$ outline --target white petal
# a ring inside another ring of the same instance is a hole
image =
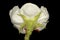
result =
[[[19,28],[21,23],[23,23],[23,19],[19,16],[16,14],[19,14],[19,10],[18,6],[14,6],[16,7],[13,7],[13,10],[12,8],[9,14],[11,19],[11,21],[15,27],[19,30],[21,30]]]
[[[23,23],[23,21],[22,17],[21,17],[16,14],[14,14],[11,19],[13,23],[18,24]]]
[[[21,30],[20,29],[21,25],[20,27],[20,24],[13,24],[15,28],[17,28],[19,32],[20,33],[25,34],[26,33],[25,29]]]
[[[48,22],[47,22],[49,18],[49,15],[47,9],[45,7],[41,6],[41,14],[39,19],[38,20],[39,23],[43,24],[44,27],[42,27],[36,28],[41,31],[42,30],[45,28]]]
[[[15,12],[15,11],[19,10],[19,7],[18,6],[14,6],[13,9],[11,9],[9,13],[10,17],[12,17],[12,16]]]
[[[33,16],[35,16],[39,11],[40,13],[40,10],[38,6],[34,4],[30,3],[27,3],[22,6],[20,11],[23,12],[24,15],[32,17]]]
[[[18,24],[13,24],[13,26],[19,30],[20,30],[20,25]]]
[[[43,23],[43,26],[45,27],[41,27],[35,28],[40,31],[46,28],[47,23]]]
[[[14,8],[13,6],[12,13],[10,13],[11,19],[12,22],[15,23],[19,24],[23,22],[23,20],[20,16],[16,15],[19,14],[19,10],[18,6],[15,6]]]
[[[49,17],[49,16],[48,12],[46,8],[42,6],[41,9],[41,14],[39,20],[38,18],[38,22],[43,23],[48,21]]]

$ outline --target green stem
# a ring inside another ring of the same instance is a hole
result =
[[[27,24],[27,28],[25,38],[25,40],[29,40],[30,38],[31,33],[32,35],[33,27],[33,22],[32,21],[28,21]]]
[[[29,40],[30,38],[31,33],[32,35],[32,31],[30,30],[26,32],[25,36],[25,40]]]

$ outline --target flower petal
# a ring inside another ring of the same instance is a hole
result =
[[[35,16],[39,11],[40,13],[40,10],[38,6],[34,4],[30,3],[28,3],[24,4],[21,8],[21,11],[23,11],[23,14],[29,17]]]
[[[41,31],[42,30],[45,28],[48,22],[49,16],[47,9],[45,7],[41,6],[41,14],[39,20],[38,18],[38,23],[44,24],[43,25],[43,27],[42,27],[36,28]]]
[[[9,14],[11,19],[12,24],[13,22],[14,27],[16,27],[19,31],[20,29],[19,28],[21,23],[23,23],[23,19],[19,16],[16,14],[19,14],[19,8],[20,7],[17,6],[13,7],[13,10],[12,8]]]
[[[39,19],[38,20],[39,23],[43,23],[48,21],[49,17],[49,16],[48,12],[46,8],[42,6],[41,9],[41,14]]]

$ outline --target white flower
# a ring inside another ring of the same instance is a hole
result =
[[[16,15],[19,14],[20,14],[20,13],[28,17],[28,18],[32,18],[38,14],[40,11],[41,13],[41,14],[38,20],[37,21],[38,23],[43,24],[44,27],[39,27],[35,29],[42,30],[46,27],[47,22],[49,18],[49,15],[47,9],[43,6],[42,5],[40,9],[37,5],[31,3],[27,3],[25,4],[20,8],[18,6],[14,6],[12,10],[11,8],[9,15],[11,19],[12,24],[13,22],[14,27],[18,29],[20,32],[20,26],[23,22],[24,24],[24,21],[21,16]],[[21,33],[25,33],[25,32],[24,28],[22,31],[21,29]],[[34,25],[34,24],[33,23],[33,25]]]

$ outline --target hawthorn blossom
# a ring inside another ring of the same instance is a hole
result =
[[[27,3],[25,4],[20,8],[18,6],[14,6],[13,9],[10,10],[9,14],[11,21],[15,28],[16,28],[20,31],[18,32],[21,33],[25,34],[28,33],[26,34],[32,33],[33,30],[37,30],[40,31],[44,29],[44,27],[45,29],[48,22],[49,16],[49,14],[46,7],[42,6],[41,7],[40,9],[37,5],[31,3]],[[31,32],[26,32],[29,31]],[[25,39],[26,40],[26,36]]]

